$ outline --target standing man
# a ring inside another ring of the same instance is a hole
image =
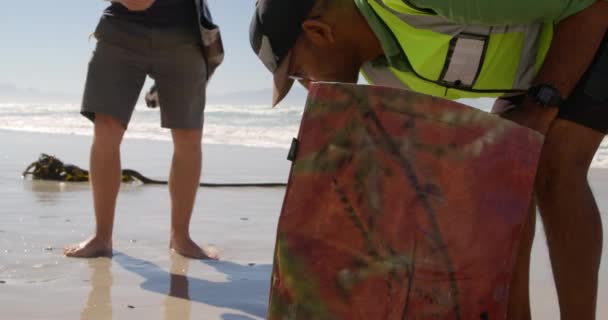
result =
[[[273,104],[277,104],[287,93],[296,78],[305,86],[314,81],[356,82],[360,70],[372,84],[408,89],[448,99],[480,97],[500,97],[496,107],[504,117],[541,132],[546,137],[535,188],[536,202],[544,223],[559,300],[562,319],[595,319],[598,275],[602,249],[602,229],[599,211],[587,181],[587,174],[592,159],[608,128],[608,0],[545,0],[539,1],[511,0],[465,0],[453,1],[431,0],[259,0],[250,30],[252,48],[274,76]],[[535,215],[533,209],[523,237],[510,294],[509,319],[530,320],[529,291],[529,268],[531,245],[534,234]]]
[[[171,129],[174,146],[174,153],[170,171],[169,188],[171,199],[171,225],[170,248],[183,256],[199,259],[216,258],[210,253],[205,251],[192,240],[189,233],[190,221],[200,178],[202,157],[201,143],[207,82],[215,69],[223,60],[223,51],[218,28],[212,23],[206,0],[114,0],[104,12],[95,34],[98,42],[89,66],[81,113],[94,123],[94,135],[90,158],[90,168],[96,223],[95,234],[84,242],[65,248],[65,256],[86,258],[112,255],[112,235],[117,195],[121,181],[120,145],[147,75],[154,78],[159,92],[161,111],[161,126]]]

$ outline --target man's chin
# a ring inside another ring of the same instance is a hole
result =
[[[329,82],[348,83],[357,83],[359,78],[359,74],[357,72],[355,75],[351,75],[338,77],[335,77],[334,80],[329,80],[324,82]]]
[[[358,70],[359,70],[358,68],[357,71],[353,74],[348,75],[350,76],[345,77],[345,81],[341,81],[341,82],[350,83],[358,83],[359,78],[359,74]]]
[[[353,75],[352,74],[341,76],[328,77],[322,78],[318,78],[314,80],[307,81],[303,81],[299,80],[300,84],[306,88],[307,89],[309,88],[310,84],[317,82],[326,82],[347,83],[351,83],[355,84],[358,83],[359,78],[359,74],[358,72]]]

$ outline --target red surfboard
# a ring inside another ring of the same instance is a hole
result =
[[[532,193],[534,179],[543,139],[540,134],[495,116],[461,104],[412,92],[374,86],[326,83],[318,83],[311,86],[301,126],[293,165],[279,222],[268,317],[272,319],[363,319],[504,319],[515,256]]]

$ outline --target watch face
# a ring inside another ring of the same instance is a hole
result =
[[[531,87],[528,92],[528,95],[534,99],[540,104],[545,106],[554,107],[558,107],[562,104],[563,100],[559,91],[559,90],[552,86],[547,84],[542,84],[542,85]]]
[[[558,90],[554,87],[550,85],[541,85],[538,90],[536,97],[537,101],[543,105],[548,106],[554,107],[558,107],[562,103],[562,99],[560,94]]]
[[[547,87],[541,87],[538,93],[537,97],[539,101],[543,104],[547,105],[551,103],[554,99],[555,93],[551,88]]]

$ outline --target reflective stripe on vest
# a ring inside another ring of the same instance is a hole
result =
[[[521,25],[495,26],[467,25],[452,23],[428,11],[409,6],[406,0],[367,0],[370,6],[391,31],[402,49],[411,67],[412,71],[403,71],[391,67],[375,68],[369,63],[363,67],[363,75],[373,84],[395,87],[399,83],[401,88],[405,87],[415,91],[450,99],[485,97],[492,97],[523,92],[528,88],[542,65],[553,35],[553,28],[552,24],[536,23]]]

